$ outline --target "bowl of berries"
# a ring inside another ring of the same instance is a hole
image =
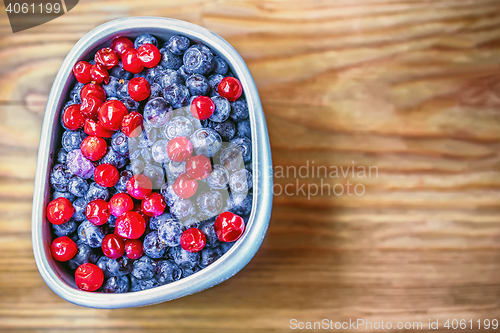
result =
[[[39,146],[32,212],[32,238],[35,261],[42,277],[49,287],[62,298],[79,305],[98,308],[117,308],[141,306],[167,301],[205,290],[233,276],[247,264],[259,249],[268,227],[272,204],[272,167],[269,140],[264,116],[256,86],[244,61],[229,43],[214,33],[194,24],[166,18],[138,17],[115,20],[97,27],[82,38],[68,54],[55,78],[47,103]]]

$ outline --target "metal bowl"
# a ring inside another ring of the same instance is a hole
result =
[[[221,37],[200,26],[178,20],[153,17],[138,17],[114,20],[95,28],[78,41],[67,56],[58,72],[51,89],[44,116],[39,147],[34,191],[32,217],[32,238],[34,257],[41,276],[52,290],[63,299],[79,305],[97,308],[114,308],[135,307],[158,303],[178,298],[198,292],[216,285],[233,276],[249,262],[258,250],[266,233],[270,218],[272,202],[272,166],[269,141],[266,124],[257,89],[250,73],[244,61],[233,47]],[[99,49],[108,45],[114,37],[123,36],[134,38],[143,33],[150,33],[166,40],[172,35],[177,34],[184,35],[196,42],[204,43],[227,61],[233,72],[241,81],[250,112],[253,157],[252,162],[254,191],[252,211],[244,234],[228,252],[210,266],[188,277],[172,283],[147,290],[120,294],[110,294],[80,291],[76,287],[73,275],[58,262],[53,259],[50,253],[51,236],[50,225],[46,218],[46,206],[50,199],[50,190],[49,177],[54,158],[54,153],[61,136],[62,127],[59,123],[61,110],[75,81],[72,71],[74,64],[83,59],[87,59]]]

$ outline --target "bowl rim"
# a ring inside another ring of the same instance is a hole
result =
[[[249,70],[244,61],[235,49],[221,37],[205,28],[188,22],[169,18],[153,17],[134,17],[114,20],[103,24],[90,31],[76,43],[64,60],[54,80],[48,99],[43,120],[38,153],[34,188],[32,212],[32,242],[35,261],[39,271],[46,284],[61,298],[78,305],[97,308],[120,308],[150,305],[178,298],[201,291],[216,285],[235,275],[239,271],[251,260],[259,248],[266,233],[270,218],[272,203],[272,165],[269,141],[265,119],[257,89]],[[61,108],[64,104],[63,91],[70,81],[73,66],[85,52],[116,36],[149,31],[155,30],[170,34],[181,34],[203,43],[218,52],[221,57],[225,58],[243,85],[250,113],[253,158],[252,163],[254,189],[252,209],[245,233],[232,248],[213,264],[190,276],[169,284],[142,291],[119,294],[108,294],[81,291],[66,283],[59,274],[55,260],[50,255],[50,241],[44,238],[44,228],[48,228],[45,208],[50,196],[49,173],[48,167],[52,158],[50,153]]]

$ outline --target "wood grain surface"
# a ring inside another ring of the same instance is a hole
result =
[[[303,322],[327,319],[340,322],[359,319],[375,322],[422,322],[424,328],[392,331],[428,331],[428,321],[439,320],[440,332],[449,331],[443,327],[446,319],[473,319],[473,331],[480,331],[475,320],[500,319],[500,2],[496,0],[434,0],[240,1],[158,0],[152,1],[82,0],[69,14],[38,27],[12,35],[3,7],[0,18],[0,331],[115,332],[165,331],[172,332],[216,332],[289,331],[291,318]],[[149,15],[177,18],[199,24],[225,37],[245,58],[259,89],[268,124],[275,171],[310,165],[343,168],[377,167],[370,178],[348,172],[340,177],[275,174],[276,192],[287,187],[289,195],[277,193],[268,234],[257,256],[235,277],[207,291],[167,303],[135,309],[100,310],[78,307],[59,298],[43,282],[34,264],[30,235],[31,204],[38,142],[46,98],[60,63],[76,41],[92,28],[107,21],[121,17]],[[327,184],[343,194],[309,195],[320,184]],[[348,195],[346,190],[357,184],[363,195]],[[385,331],[361,327],[358,331]]]

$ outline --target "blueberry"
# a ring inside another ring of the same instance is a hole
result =
[[[233,121],[238,122],[248,118],[249,116],[249,112],[248,107],[246,101],[242,99],[239,99],[231,103],[231,109],[230,116]]]
[[[201,128],[194,132],[190,139],[193,145],[195,151],[197,155],[204,155],[208,157],[212,157],[216,153],[218,152],[222,145],[222,140],[219,134],[215,131],[211,129],[205,128]]]
[[[208,128],[215,130],[221,137],[224,142],[228,142],[233,139],[236,133],[236,126],[232,120],[228,119],[225,121],[220,123],[216,122],[211,122],[208,124]]]
[[[251,131],[250,122],[247,118],[247,120],[243,120],[237,123],[237,130],[236,135],[240,137],[246,137],[251,139]]]
[[[78,228],[78,235],[80,240],[88,245],[93,248],[101,247],[102,241],[105,235],[101,229],[93,224],[86,219]]]
[[[111,145],[113,150],[114,150],[122,156],[128,156],[129,154],[128,142],[128,138],[124,133],[120,131],[116,131],[112,136],[111,141]]]
[[[155,128],[150,128],[148,129],[144,128],[144,130],[137,136],[135,140],[137,143],[137,148],[146,148],[151,146],[157,141],[158,133],[157,129]],[[130,156],[133,156],[132,150],[129,146]],[[130,141],[129,144],[130,146]]]
[[[225,253],[233,246],[235,242],[221,242],[220,248],[223,253]]]
[[[204,248],[201,252],[200,266],[202,267],[206,267],[212,264],[213,263],[222,256],[223,253],[219,247],[214,247],[216,248]]]
[[[217,95],[212,97],[212,99],[216,107],[214,112],[210,118],[209,119],[214,122],[220,123],[226,121],[229,117],[231,110],[231,105],[229,101],[225,98]]]
[[[185,80],[179,71],[174,70],[170,69],[166,69],[163,73],[163,76],[160,78],[158,83],[164,88],[165,88],[175,83],[178,84],[184,84]]]
[[[148,101],[155,98],[159,97],[163,97],[163,87],[160,85],[162,84],[154,83],[150,85],[150,95]]]
[[[250,162],[245,164],[245,169],[249,171],[249,172],[253,172],[253,170],[252,163]]]
[[[178,70],[179,73],[185,81],[186,80],[189,78],[190,74],[185,71],[185,68],[183,64]]]
[[[192,217],[188,219],[184,221],[183,222],[183,231],[184,231],[191,228],[198,228],[200,223],[198,222],[200,222],[199,218],[195,217]]]
[[[152,258],[161,258],[164,254],[166,246],[166,245],[159,240],[158,235],[158,233],[155,229],[145,236],[143,243],[143,248],[146,255]]]
[[[175,83],[170,85],[165,88],[163,94],[165,99],[171,104],[173,108],[180,108],[187,105],[189,100],[190,94],[188,88],[184,85]]]
[[[220,57],[216,55],[213,60],[213,72],[217,74],[223,75],[227,73],[228,69],[228,65],[226,61]]]
[[[123,80],[123,82],[119,88],[117,92],[117,98],[118,96],[119,100],[122,100],[126,98],[130,98],[130,96],[128,92],[128,85],[129,81],[127,80]]]
[[[63,192],[55,191],[52,196],[52,200],[59,199],[57,198],[63,197],[67,199],[72,202],[77,198],[72,194],[68,192]]]
[[[73,86],[73,87],[71,91],[70,92],[70,99],[76,103],[77,104],[79,104],[81,101],[81,90],[85,85],[85,84],[78,82]]]
[[[196,44],[187,49],[184,54],[183,59],[184,67],[186,72],[194,74],[200,74],[205,75],[209,73],[212,69],[213,55],[209,48],[205,46],[200,44]]]
[[[211,173],[206,179],[206,183],[213,189],[226,189],[228,185],[230,176],[228,170],[220,164],[213,165],[213,169]]]
[[[240,151],[242,155],[244,162],[249,162],[251,159],[252,150],[251,143],[250,139],[246,137],[238,137],[231,140],[231,146],[233,146],[237,147]]]
[[[200,214],[205,216],[210,217],[214,216],[221,212],[224,205],[224,201],[221,193],[217,191],[208,191],[201,194],[197,197],[197,202]]]
[[[109,74],[110,76],[118,78],[118,79],[129,80],[133,77],[133,74],[127,71],[123,68],[123,64],[120,60],[117,65],[112,68],[109,72]]]
[[[73,206],[75,210],[75,212],[73,215],[73,219],[78,222],[85,220],[85,216],[84,213],[87,203],[87,201],[83,198],[78,198],[73,202]]]
[[[213,74],[215,75],[211,75],[208,77],[208,81],[211,88],[211,93],[213,96],[217,96],[218,94],[218,86],[221,81],[224,77],[223,75],[217,74]]]
[[[170,159],[167,152],[168,140],[159,140],[152,146],[151,150],[151,154],[154,161],[161,164],[170,162]]]
[[[170,210],[171,214],[178,219],[185,219],[190,217],[196,214],[196,208],[190,200],[184,199],[180,199],[176,201],[175,201],[171,207]]]
[[[236,214],[241,216],[250,214],[252,206],[252,195],[250,194],[247,195],[243,194],[232,194],[234,195],[230,195],[227,201],[227,204],[231,211],[232,211]]]
[[[108,219],[109,220],[105,223],[107,223],[107,227],[112,228],[114,228],[116,224],[117,217],[111,214]]]
[[[83,197],[88,192],[89,186],[86,180],[81,177],[77,176],[72,176],[74,177],[71,177],[68,183],[68,191],[72,194],[78,197]]]
[[[77,240],[76,243],[78,250],[76,254],[73,258],[68,261],[68,265],[71,269],[75,269],[79,266],[85,263],[96,263],[98,258],[96,254],[93,249],[86,244],[86,243],[79,240]]]
[[[116,185],[115,186],[115,190],[116,188],[117,192],[126,193],[127,191],[127,187],[126,189],[127,184],[130,179],[134,175],[132,171],[128,170],[125,170],[120,172],[120,177]]]
[[[165,70],[163,67],[159,66],[153,68],[149,68],[145,70],[145,78],[151,86],[154,83],[160,84],[162,78],[164,74]]]
[[[175,220],[171,214],[167,212],[155,217],[151,217],[149,222],[149,226],[151,230],[155,230],[158,229],[159,225],[167,221],[171,220]]]
[[[130,282],[128,277],[127,276],[123,276],[117,277],[118,276],[113,276],[106,280],[106,281],[103,287],[103,292],[106,293],[125,293],[129,291],[130,287]]]
[[[118,97],[118,92],[120,88],[122,85],[119,81],[119,79],[112,76],[110,76],[110,80],[109,80],[108,84],[103,84],[102,86],[104,89],[106,93],[107,98],[114,97]]]
[[[89,189],[85,195],[85,199],[88,203],[89,202],[96,199],[102,199],[106,201],[109,199],[109,192],[107,188],[101,186],[94,182],[92,182],[89,187]]]
[[[203,75],[197,74],[192,74],[186,81],[186,85],[191,95],[206,95],[209,91],[210,87],[208,81]]]
[[[87,135],[82,131],[78,130],[74,131],[70,130],[67,130],[63,133],[62,138],[62,145],[64,149],[68,152],[73,151],[71,150],[79,149],[82,141],[84,140]]]
[[[138,159],[133,159],[135,160],[131,160],[130,167],[130,172],[131,170],[134,175],[140,174],[143,172],[145,165],[145,164],[142,160]],[[126,188],[125,186],[125,190],[126,192]],[[125,185],[126,187],[126,184]]]
[[[158,42],[156,38],[150,34],[141,34],[135,39],[134,44],[134,48],[137,49],[143,44],[149,43],[150,44],[154,44],[152,45],[158,46]]]
[[[126,107],[130,112],[134,111],[138,111],[141,104],[130,97],[124,97],[126,98],[121,98],[120,100]]]
[[[133,261],[124,256],[117,259],[111,259],[105,256],[101,256],[96,264],[104,273],[104,277],[108,278],[112,276],[117,276],[117,277],[126,275],[132,272],[133,266]]]
[[[74,219],[70,219],[69,221],[59,225],[53,224],[51,224],[51,227],[54,233],[57,237],[67,236],[76,231],[77,227],[77,224]]]
[[[180,238],[182,234],[183,230],[182,229],[182,225],[177,221],[172,219],[163,222],[158,225],[158,237],[161,242],[168,246],[173,247],[180,245]]]
[[[229,185],[230,188],[232,193],[248,193],[248,192],[252,187],[252,173],[246,169],[242,169],[235,172],[230,176]]]
[[[146,164],[143,171],[144,175],[148,176],[151,180],[152,181],[153,189],[160,189],[165,182],[165,178],[163,170],[163,168],[159,166],[152,164]]]
[[[101,164],[110,164],[114,166],[118,169],[119,169],[123,168],[126,164],[127,162],[127,158],[121,155],[113,149],[111,147],[107,147],[107,152],[104,157],[101,158],[100,163]]]
[[[193,125],[189,119],[183,116],[176,116],[169,121],[165,127],[164,132],[165,136],[169,139],[172,139],[176,137],[183,136],[189,138],[192,134],[194,130]]]
[[[177,196],[173,190],[173,189],[172,185],[170,185],[166,183],[167,184],[162,185],[160,192],[164,198],[168,206],[171,207],[175,204],[174,203],[181,199],[181,198]]]
[[[179,56],[174,54],[169,50],[165,48],[161,48],[160,51],[162,55],[162,59],[161,64],[164,68],[177,70],[178,69],[182,66],[182,58]]]
[[[167,100],[161,97],[156,98],[152,99],[147,102],[144,108],[144,121],[149,125],[153,127],[162,127],[166,125],[169,119],[170,115],[170,111],[172,111],[172,107],[168,104]]]
[[[142,257],[135,261],[134,261],[133,265],[133,269],[131,273],[134,277],[140,280],[146,279],[150,279],[154,277],[154,270],[155,262],[151,258],[146,255],[143,255]]]
[[[68,168],[63,164],[56,164],[53,168],[50,177],[50,182],[53,188],[57,191],[63,192],[67,192],[68,190],[68,184],[72,174]]]
[[[67,163],[66,162],[67,157],[67,153],[65,149],[59,149],[57,153],[57,162],[63,164]]]
[[[180,279],[182,273],[180,269],[173,261],[169,260],[160,260],[157,264],[155,268],[155,278],[157,282],[161,285],[167,284],[176,281]]]
[[[190,41],[187,37],[178,35],[174,35],[167,41],[166,46],[170,51],[171,52],[176,55],[181,55],[188,49],[190,45]]]
[[[173,259],[179,268],[184,269],[192,269],[197,266],[200,260],[200,256],[199,252],[194,253],[181,249],[183,248],[179,246],[175,248],[175,252],[173,254]]]
[[[130,291],[132,292],[145,290],[153,288],[157,286],[158,286],[157,280],[153,278],[148,280],[138,280],[134,277],[130,275],[130,280],[131,284]]]
[[[213,219],[206,220],[202,222],[201,223],[199,227],[200,230],[205,234],[206,238],[206,247],[212,248],[217,246],[221,243],[220,242],[215,232],[214,228],[215,218],[211,218]]]

